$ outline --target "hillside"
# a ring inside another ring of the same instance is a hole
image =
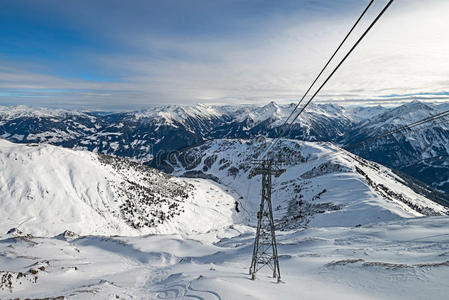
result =
[[[89,234],[112,235],[138,235],[150,233],[186,233],[203,232],[237,223],[254,224],[260,196],[260,177],[248,178],[252,160],[265,149],[265,141],[255,140],[214,140],[171,156],[169,161],[164,161],[159,167],[179,177],[174,177],[155,169],[130,161],[104,155],[46,145],[30,144],[14,144],[0,139],[0,162],[3,167],[0,173],[0,233],[15,228],[22,232],[40,236],[52,236],[68,230],[83,235]],[[396,174],[385,167],[362,159],[329,144],[283,140],[275,150],[283,149],[286,172],[274,180],[273,196],[279,228],[298,228],[304,226],[351,226],[428,215],[447,215],[447,197],[434,192],[414,181]]]
[[[175,178],[154,169],[129,161],[82,151],[78,151],[47,145],[31,144],[27,145],[11,143],[0,139],[0,220],[0,232],[5,233],[13,227],[25,233],[40,236],[50,236],[59,234],[67,230],[83,235],[138,235],[150,233],[184,233],[201,232],[233,223],[232,210],[235,196],[225,191],[223,187],[210,181]],[[197,211],[203,212],[198,216]]]
[[[350,226],[429,215],[445,215],[449,212],[447,208],[426,198],[432,194],[435,200],[448,206],[449,202],[446,196],[432,192],[425,187],[402,178],[384,166],[365,160],[327,143],[316,143],[282,140],[272,151],[277,154],[280,148],[285,155],[279,158],[285,161],[286,172],[274,180],[273,193],[275,215],[281,228],[296,228],[301,225],[318,226]],[[260,176],[248,179],[252,160],[256,159],[265,149],[265,141],[249,140],[214,140],[178,153],[176,157],[172,155],[161,167],[175,175],[206,178],[211,178],[233,189],[247,199],[240,199],[243,215],[254,222],[254,214],[248,212],[256,212],[260,199]]]

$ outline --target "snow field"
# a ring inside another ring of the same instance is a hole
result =
[[[11,235],[0,236],[0,265],[11,272],[29,274],[30,269],[38,270],[36,282],[25,282],[21,284],[12,279],[13,293],[5,285],[0,290],[0,297],[50,297],[64,296],[68,299],[113,299],[117,296],[121,299],[297,299],[356,299],[445,299],[449,288],[446,279],[449,274],[449,220],[445,217],[425,217],[370,225],[357,228],[337,227],[316,228],[299,231],[285,231],[278,234],[282,283],[277,285],[267,269],[263,269],[258,273],[256,281],[251,281],[248,273],[254,232],[252,228],[245,226],[216,230],[216,234],[228,235],[225,239],[213,244],[200,241],[208,239],[200,234],[188,239],[178,235],[152,235],[137,237],[80,237],[73,240],[66,240],[59,238],[18,238]],[[37,268],[45,266],[43,271]]]
[[[202,232],[231,225],[234,221],[233,216],[235,197],[229,189],[204,179],[190,179],[174,178],[153,169],[140,169],[138,165],[115,159],[110,165],[99,160],[97,155],[89,152],[66,149],[48,145],[31,146],[14,144],[0,139],[0,164],[3,168],[0,172],[0,232],[5,233],[12,228],[17,228],[26,234],[37,236],[54,236],[68,230],[81,235],[137,235],[153,233],[187,233]],[[150,215],[152,213],[165,215],[163,222],[151,227],[147,226],[133,228],[126,220],[135,221],[133,217]],[[127,201],[135,209],[125,220],[123,208]],[[176,212],[168,219],[170,210]],[[177,207],[169,210],[169,203]]]
[[[447,214],[446,208],[427,199],[404,185],[404,181],[385,167],[363,160],[344,152],[334,156],[322,156],[340,150],[330,144],[283,141],[282,145],[291,149],[291,160],[296,159],[279,178],[274,179],[273,206],[279,228],[277,235],[282,283],[276,284],[268,269],[262,269],[253,282],[248,274],[254,238],[255,213],[260,199],[260,178],[248,179],[248,163],[263,150],[260,143],[251,143],[241,140],[219,140],[206,143],[201,150],[201,161],[191,169],[176,164],[174,174],[182,175],[187,171],[200,171],[218,178],[220,183],[198,178],[176,178],[131,162],[46,145],[30,146],[14,144],[0,140],[0,247],[0,299],[62,297],[69,299],[379,299],[446,299],[449,288],[446,278],[449,274],[449,219],[445,216],[423,217],[424,213]],[[132,227],[128,221],[140,222],[138,217],[148,213],[164,214],[164,221],[153,227]],[[132,204],[125,219],[122,206],[127,200]],[[178,204],[173,217],[167,218],[172,204]],[[235,200],[239,203],[240,213],[236,213]],[[5,234],[12,226],[19,230]],[[218,156],[215,160],[205,161],[214,155]]]

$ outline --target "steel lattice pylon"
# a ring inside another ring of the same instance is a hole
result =
[[[267,266],[273,270],[273,278],[277,278],[280,282],[280,271],[278,257],[274,222],[273,218],[271,197],[272,181],[272,174],[276,177],[280,176],[285,170],[279,169],[277,163],[273,162],[273,160],[260,160],[254,162],[255,166],[250,175],[251,177],[257,175],[262,175],[262,194],[259,212],[257,214],[258,221],[256,234],[253,251],[251,266],[248,273],[255,279],[256,274],[262,267]]]

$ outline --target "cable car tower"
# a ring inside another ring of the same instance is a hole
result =
[[[251,266],[249,272],[253,281],[256,277],[256,273],[262,268],[266,266],[273,270],[273,278],[277,278],[277,281],[280,282],[280,272],[276,241],[271,199],[272,185],[272,176],[279,177],[286,169],[279,169],[280,163],[272,160],[258,160],[253,162],[255,166],[250,174],[250,178],[256,175],[262,175],[262,192],[260,206],[257,216],[258,221],[253,251]]]
[[[258,222],[251,265],[249,272],[254,280],[257,272],[263,267],[268,265],[273,271],[273,277],[280,281],[280,273],[275,233],[275,228],[273,219],[271,197],[272,186],[271,183],[272,176],[279,177],[285,170],[279,168],[280,163],[272,160],[258,160],[253,162],[254,167],[250,174],[250,178],[256,175],[262,175],[262,194],[259,212],[257,214]],[[382,16],[395,0],[390,0],[382,10],[361,35],[333,70],[305,104],[300,109],[300,105],[320,77],[356,27],[375,0],[370,0],[367,6],[326,64],[296,106],[285,122],[283,123],[284,129],[271,144],[265,152],[266,155],[280,140],[290,129],[294,123],[332,77]],[[263,154],[262,158],[266,157]],[[298,113],[295,112],[299,109]]]

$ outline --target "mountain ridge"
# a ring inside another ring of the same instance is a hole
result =
[[[217,106],[200,104],[188,106],[171,105],[161,106],[133,112],[107,114],[71,112],[66,110],[34,109],[21,106],[15,108],[1,107],[0,112],[0,137],[19,143],[48,143],[65,147],[86,150],[121,157],[156,166],[155,162],[161,156],[214,139],[235,138],[275,137],[286,128],[282,126],[295,104],[280,105],[274,102],[259,106],[255,105]],[[440,112],[445,104],[433,105],[416,101],[396,107],[388,108],[380,106],[364,107],[344,107],[332,104],[311,104],[286,134],[286,138],[309,141],[321,141],[332,142],[342,146],[353,144],[409,123]],[[399,170],[420,180],[443,192],[449,193],[449,167],[443,158],[449,155],[449,128],[443,119],[416,128],[379,139],[350,150],[360,156]]]

